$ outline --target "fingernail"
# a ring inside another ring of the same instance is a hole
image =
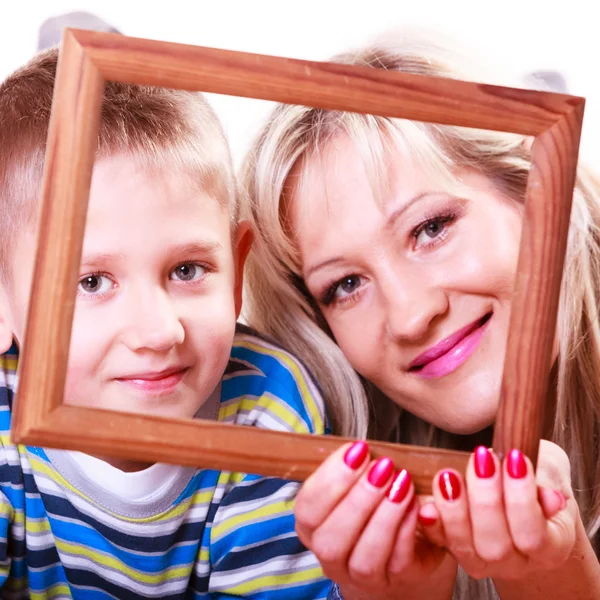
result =
[[[558,510],[563,510],[566,506],[566,499],[563,493],[557,490],[554,490],[555,494],[556,494],[560,501],[560,509]]]
[[[368,444],[363,441],[357,441],[347,451],[344,457],[344,461],[347,466],[354,470],[358,469],[364,462],[368,454]]]
[[[405,499],[410,488],[411,482],[410,474],[404,469],[403,469],[397,473],[388,492],[387,497],[392,503],[400,503]]]
[[[439,477],[438,484],[442,495],[446,501],[452,502],[460,496],[460,481],[457,475],[451,471],[443,471]]]
[[[437,517],[427,516],[428,515],[423,515],[419,512],[417,517],[418,521],[421,525],[426,527],[429,526],[434,525],[437,521]]]
[[[507,471],[509,476],[514,479],[519,479],[524,478],[527,474],[527,464],[523,454],[520,450],[514,449],[510,451],[507,457]]]
[[[368,475],[368,480],[370,484],[377,488],[382,488],[389,480],[394,470],[394,464],[390,458],[385,457],[379,459],[371,468]]]
[[[493,457],[489,449],[484,446],[478,446],[474,453],[474,465],[476,476],[479,478],[491,478],[495,473],[495,465]]]

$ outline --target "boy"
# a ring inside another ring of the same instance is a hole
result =
[[[212,418],[248,425],[323,434],[325,413],[318,393],[303,367],[294,358],[235,324],[241,307],[242,270],[252,237],[244,224],[237,222],[236,195],[228,146],[215,115],[199,94],[108,82],[106,86],[96,163],[92,181],[65,392],[68,403],[169,416]],[[294,533],[293,500],[298,485],[277,479],[157,464],[150,466],[55,450],[14,446],[9,439],[10,411],[15,396],[18,349],[23,343],[29,287],[33,270],[37,207],[58,51],[52,49],[37,56],[0,86],[0,432],[0,596],[9,598],[232,598],[326,598],[329,587],[314,556],[301,545]]]

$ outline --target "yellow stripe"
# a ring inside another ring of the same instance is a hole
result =
[[[274,357],[286,365],[292,373],[300,391],[303,403],[311,417],[315,429],[314,433],[321,434],[324,432],[324,426],[319,409],[296,362],[283,352],[264,347],[254,343],[244,340],[234,342],[234,347],[243,347],[258,353]]]
[[[239,484],[246,477],[246,473],[234,472],[236,473],[231,473],[230,480],[231,482],[235,484]]]
[[[241,411],[245,411],[249,412],[257,406],[261,406],[284,422],[294,431],[304,433],[309,433],[306,424],[296,415],[288,409],[286,404],[278,402],[275,398],[265,395],[255,398],[242,397],[236,402],[229,403],[221,407],[219,413],[219,420],[225,420],[226,418],[234,415]]]
[[[70,591],[69,586],[65,584],[56,584],[42,592],[38,592],[30,591],[29,598],[32,600],[46,600],[59,597],[64,598],[72,598]]]
[[[279,589],[289,586],[315,581],[324,578],[322,570],[319,566],[314,568],[294,573],[285,576],[279,575],[269,575],[254,579],[232,587],[225,590],[228,594],[243,596],[248,595],[266,587],[270,588]]]
[[[44,518],[45,519],[35,519],[37,520],[28,519],[25,526],[27,532],[32,533],[41,533],[46,532],[51,530],[48,520]]]
[[[2,591],[7,592],[14,592],[23,590],[28,588],[28,582],[27,575],[23,577],[7,579],[2,588]],[[10,567],[7,567],[6,575],[8,576],[8,572],[10,572]],[[1,571],[4,575],[4,566]]]
[[[251,524],[255,522],[274,515],[283,516],[284,513],[290,513],[294,509],[293,501],[282,501],[275,503],[266,505],[246,513],[231,517],[218,525],[213,525],[211,532],[211,539],[215,540],[218,539],[231,530],[247,524]]]
[[[85,546],[56,539],[56,545],[58,549],[68,554],[86,558],[97,564],[114,570],[129,577],[136,582],[147,584],[158,584],[175,579],[187,577],[192,569],[192,565],[180,566],[171,568],[156,574],[143,573],[133,569],[113,556],[101,553]]]
[[[0,434],[0,442],[3,446],[14,447],[15,447],[15,445],[12,441],[9,434]],[[25,445],[18,444],[16,447],[19,453],[20,454],[24,454],[26,453],[26,449]]]
[[[16,372],[17,370],[18,359],[13,357],[12,355],[0,355],[0,369],[7,371]]]
[[[9,518],[11,517],[13,513],[13,509],[12,505],[6,502],[2,501],[0,501],[0,516]]]
[[[203,547],[199,550],[198,557],[198,562],[207,564],[209,560],[210,554],[208,549]]]

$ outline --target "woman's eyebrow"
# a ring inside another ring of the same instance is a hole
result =
[[[334,257],[329,259],[328,259],[310,267],[307,271],[305,279],[308,279],[310,275],[323,268],[330,266],[334,264],[340,263],[344,262],[342,257]]]
[[[392,212],[388,218],[385,226],[387,230],[388,229],[392,229],[397,221],[408,208],[424,198],[437,194],[433,192],[423,192],[413,197]]]
[[[392,229],[400,216],[412,205],[425,198],[437,194],[429,191],[418,194],[393,211],[387,219],[385,226],[386,229]],[[305,279],[308,279],[310,275],[323,268],[331,266],[343,262],[343,257],[339,256],[330,258],[311,266],[306,272]]]

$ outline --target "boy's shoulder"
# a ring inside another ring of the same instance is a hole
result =
[[[229,363],[224,376],[243,373],[258,375],[263,377],[273,385],[287,387],[291,389],[298,388],[320,398],[322,393],[317,381],[309,370],[299,358],[279,343],[267,336],[243,324],[237,324]]]
[[[315,379],[300,359],[269,337],[258,333],[246,325],[238,324],[229,362],[222,381],[221,419],[236,412],[235,422],[245,424],[268,428],[317,433],[328,431],[324,405],[321,392]]]

